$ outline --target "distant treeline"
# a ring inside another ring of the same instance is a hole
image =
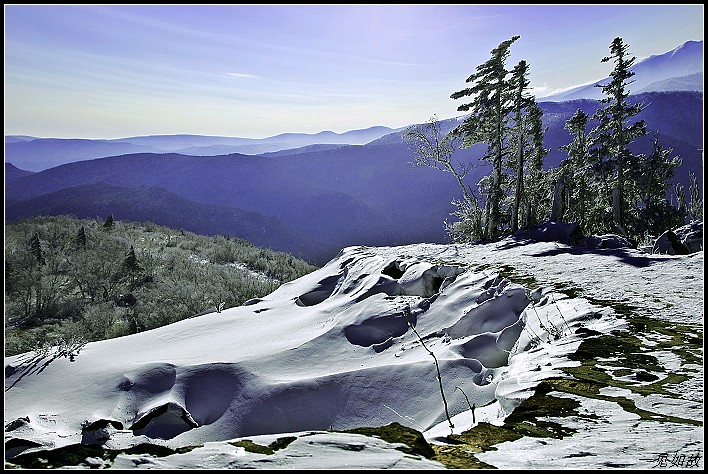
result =
[[[65,216],[32,218],[5,226],[5,356],[11,355],[71,340],[93,341],[122,336],[159,327],[202,313],[241,305],[247,300],[269,294],[282,284],[312,272],[316,267],[291,255],[257,247],[244,240],[227,236],[209,237],[153,224],[117,221],[110,215],[104,220],[79,219]]]

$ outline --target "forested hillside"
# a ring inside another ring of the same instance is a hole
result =
[[[113,338],[162,326],[202,313],[241,305],[248,300],[269,294],[281,284],[298,278],[316,269],[313,265],[287,254],[257,247],[243,240],[227,236],[205,236],[153,224],[114,220],[110,214],[105,220],[81,219],[65,216],[32,218],[7,225],[5,231],[5,356],[53,344],[68,344]]]

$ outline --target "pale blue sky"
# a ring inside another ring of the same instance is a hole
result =
[[[704,7],[700,4],[668,5],[335,5],[317,5],[5,5],[5,135],[21,134],[45,137],[115,138],[139,135],[180,133],[260,138],[287,132],[314,133],[325,130],[340,132],[380,125],[395,128],[426,121],[433,113],[444,119],[460,115],[450,94],[466,87],[465,80],[499,43],[518,34],[521,38],[512,45],[509,69],[523,58],[530,64],[531,85],[540,96],[608,76],[612,64],[600,63],[614,37],[621,36],[638,60],[671,50],[689,40],[702,40]]]

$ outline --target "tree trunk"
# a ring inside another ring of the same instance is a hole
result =
[[[565,179],[561,176],[557,181],[554,189],[551,212],[550,219],[551,222],[562,222],[564,215],[564,204],[563,197],[565,185]]]
[[[518,232],[519,211],[523,190],[523,162],[524,158],[523,153],[523,134],[519,130],[519,136],[517,166],[516,186],[511,218],[511,229],[512,233]]]
[[[619,186],[614,186],[612,194],[612,209],[614,225],[615,229],[619,232],[620,235],[626,236],[627,234],[622,223],[622,206],[621,191]]]

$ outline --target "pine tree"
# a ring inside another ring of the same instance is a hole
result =
[[[640,197],[646,207],[649,207],[657,201],[665,200],[666,192],[671,185],[667,182],[674,176],[676,168],[682,163],[679,157],[669,158],[672,152],[671,148],[664,148],[660,142],[658,131],[654,137],[652,153],[647,158],[640,162],[642,166],[637,168],[637,175],[635,179],[637,183]]]
[[[127,253],[123,263],[123,269],[127,272],[130,279],[130,286],[132,290],[135,285],[136,278],[139,273],[143,271],[143,269],[139,263],[135,253],[134,247],[131,245],[130,249]]]
[[[527,118],[529,125],[529,132],[531,140],[531,146],[528,163],[528,172],[525,178],[525,189],[527,190],[525,215],[522,222],[525,228],[537,225],[541,221],[547,218],[550,212],[549,191],[548,173],[544,171],[543,166],[544,159],[550,150],[543,146],[544,135],[547,129],[543,127],[542,117],[543,111],[533,97],[528,108]]]
[[[31,251],[37,262],[41,266],[46,265],[46,261],[45,259],[43,250],[42,250],[40,238],[38,233],[35,233],[30,242]]]
[[[141,267],[135,254],[134,248],[131,244],[130,250],[128,251],[124,260],[124,268],[130,273],[137,273],[142,271],[142,267]]]
[[[514,233],[518,230],[519,216],[519,212],[523,191],[524,165],[524,154],[526,146],[526,135],[524,127],[523,113],[528,101],[528,97],[524,95],[530,82],[527,77],[528,73],[528,66],[526,61],[521,60],[512,71],[513,98],[513,108],[515,125],[514,130],[516,146],[516,156],[512,168],[515,172],[515,189],[511,215],[511,232]]]
[[[529,67],[526,61],[522,59],[512,71],[511,84],[513,92],[512,107],[514,119],[514,126],[512,132],[513,139],[510,148],[513,152],[513,156],[509,156],[507,162],[514,175],[514,182],[515,188],[511,205],[510,228],[512,233],[519,229],[521,218],[520,214],[522,202],[527,202],[527,210],[533,205],[525,189],[525,183],[529,180],[525,167],[525,162],[528,156],[535,151],[533,140],[539,139],[533,135],[540,132],[540,141],[543,134],[541,120],[542,112],[535,102],[534,98],[528,92],[529,81],[528,77]],[[527,214],[523,219],[525,225],[529,218]]]
[[[688,206],[688,211],[693,221],[702,221],[702,217],[703,201],[700,197],[699,188],[696,175],[689,171],[689,177],[691,181],[690,188],[691,203]]]
[[[76,241],[77,245],[80,247],[84,248],[86,245],[86,238],[85,229],[82,225],[77,234]]]
[[[589,214],[593,197],[590,191],[591,182],[590,149],[590,138],[587,132],[589,117],[582,109],[577,109],[575,113],[565,124],[565,128],[571,134],[573,138],[570,144],[558,148],[567,152],[569,157],[561,162],[559,169],[559,179],[563,180],[568,191],[566,201],[567,215],[560,218],[566,218],[570,221],[575,221],[589,229]]]
[[[654,135],[653,150],[651,154],[645,158],[640,155],[635,167],[630,171],[631,180],[636,186],[636,201],[642,205],[637,210],[637,217],[633,230],[635,235],[640,236],[647,233],[656,236],[670,228],[677,219],[675,212],[671,207],[666,198],[670,185],[669,181],[674,175],[681,162],[679,157],[669,158],[673,150],[662,147],[658,132]]]
[[[110,214],[109,214],[105,221],[103,225],[104,230],[111,230],[113,226],[114,221],[112,213]]]
[[[502,187],[503,183],[503,161],[505,150],[505,143],[509,134],[508,124],[512,98],[510,81],[507,80],[508,71],[506,67],[510,47],[520,36],[515,36],[510,39],[502,42],[499,46],[491,51],[491,58],[476,68],[476,72],[469,76],[466,81],[473,85],[460,91],[453,93],[450,97],[455,100],[473,95],[472,101],[459,106],[457,110],[471,113],[463,123],[451,133],[462,137],[462,147],[466,148],[478,143],[486,143],[488,147],[483,159],[492,163],[492,173],[488,180],[487,198],[485,204],[486,237],[493,238],[498,235],[502,214],[501,206],[504,195]]]
[[[646,125],[643,119],[630,125],[625,125],[629,120],[643,110],[644,106],[640,103],[630,104],[627,100],[629,92],[626,86],[633,81],[629,81],[634,74],[630,69],[637,58],[628,56],[628,46],[617,36],[610,46],[611,55],[603,58],[602,62],[614,61],[615,65],[610,82],[604,85],[598,85],[606,96],[599,101],[606,105],[595,112],[593,118],[598,121],[598,125],[592,132],[597,147],[596,152],[601,169],[605,165],[608,172],[605,176],[612,196],[606,196],[606,200],[612,202],[614,230],[626,236],[626,215],[627,207],[632,204],[627,195],[632,185],[627,186],[626,179],[627,170],[636,164],[636,158],[630,151],[628,147],[634,139],[646,134]]]

